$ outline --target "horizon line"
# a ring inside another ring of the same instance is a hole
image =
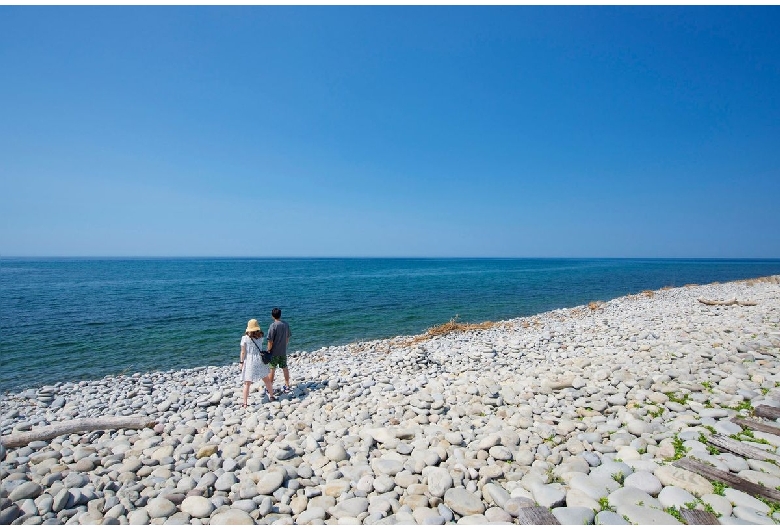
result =
[[[757,260],[780,261],[780,257],[743,257],[671,256],[656,257],[640,256],[515,256],[376,256],[278,256],[182,255],[42,255],[0,255],[0,259],[96,259],[107,260],[111,259],[122,260],[185,259],[245,259],[268,260],[288,260],[299,259],[303,260],[326,259],[405,259],[438,260],[446,259],[459,260],[481,260],[554,259],[598,259],[629,260],[633,259],[646,260]]]

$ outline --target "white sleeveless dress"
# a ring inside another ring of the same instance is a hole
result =
[[[256,345],[262,345],[262,338],[253,340],[248,335],[243,335],[241,341],[241,345],[245,347],[246,355],[241,375],[241,382],[257,382],[269,374],[269,367],[262,362],[260,350]]]

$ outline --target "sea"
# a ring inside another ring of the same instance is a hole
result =
[[[270,310],[278,306],[292,329],[289,352],[310,352],[322,347],[425,332],[428,328],[453,320],[469,323],[510,319],[666,287],[721,282],[780,274],[780,260],[656,259],[314,259],[187,258],[175,259],[0,258],[0,392],[12,392],[61,382],[97,379],[110,374],[145,372],[230,364],[238,361],[240,340],[249,319],[256,317],[265,331],[272,321]]]

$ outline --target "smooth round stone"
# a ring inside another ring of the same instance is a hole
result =
[[[325,495],[337,498],[345,492],[349,491],[351,483],[349,480],[343,479],[336,479],[326,483],[322,490],[324,495]]]
[[[446,505],[456,513],[462,516],[481,514],[485,513],[485,506],[475,493],[468,492],[465,488],[459,487],[453,488],[447,490],[444,496],[444,501]]]
[[[636,488],[630,487],[623,487],[609,494],[607,498],[610,505],[615,507],[640,505],[658,509],[662,509],[661,503],[645,492]]]
[[[393,476],[403,470],[403,463],[398,460],[385,458],[372,461],[371,464],[372,469],[378,474]]]
[[[199,459],[211,456],[216,453],[218,449],[218,445],[214,444],[209,444],[198,449],[196,453],[196,458]]]
[[[753,524],[770,525],[775,525],[779,523],[768,517],[767,512],[760,512],[752,508],[742,506],[738,506],[733,509],[733,516]]]
[[[624,517],[614,512],[610,511],[602,511],[597,513],[594,519],[594,523],[597,525],[632,525]]]
[[[219,476],[214,484],[214,488],[219,491],[224,491],[229,492],[234,484],[238,483],[238,480],[234,473],[230,472],[226,472]]]
[[[532,493],[538,505],[552,509],[552,508],[561,507],[565,504],[566,492],[562,489],[549,485],[537,485],[532,488]]]
[[[710,493],[713,493],[714,489],[711,483],[706,479],[700,475],[670,465],[666,465],[660,467],[653,472],[664,486],[678,486],[695,495],[699,496]]]
[[[593,499],[597,500],[606,496],[610,493],[620,488],[620,484],[610,477],[606,479],[598,477],[592,475],[576,475],[571,478],[568,485],[570,488],[579,490],[588,495]]]
[[[724,494],[725,498],[729,500],[735,507],[741,507],[750,508],[760,513],[766,514],[770,511],[770,507],[765,503],[744,492],[731,488],[726,488]]]
[[[25,482],[14,488],[11,492],[8,498],[14,502],[26,499],[32,499],[37,497],[41,494],[43,490],[42,486],[34,482]]]
[[[657,498],[658,500],[664,508],[674,507],[678,509],[684,508],[687,503],[698,503],[698,500],[688,492],[676,486],[667,486],[662,489]]]
[[[414,509],[412,514],[417,524],[425,524],[424,521],[429,518],[434,517],[441,517],[437,510],[429,507],[418,507]],[[443,522],[440,524],[444,524]]]
[[[460,446],[463,442],[463,435],[459,432],[446,432],[445,435],[445,440],[449,443],[454,446]]]
[[[428,473],[427,478],[429,493],[435,497],[443,497],[446,491],[453,487],[453,479],[449,472],[444,468],[435,468]]]
[[[276,459],[281,461],[288,460],[294,457],[296,453],[294,449],[290,447],[286,447],[278,450],[275,455]]]
[[[484,515],[480,514],[470,515],[462,517],[458,521],[457,525],[486,525],[491,523]]]
[[[374,490],[378,493],[385,493],[391,491],[396,487],[396,483],[393,478],[387,475],[380,475],[373,480],[373,486]]]
[[[535,452],[528,449],[521,449],[516,451],[514,455],[514,459],[517,464],[521,466],[529,466],[534,462],[535,458]]]
[[[478,447],[479,449],[488,450],[493,447],[499,445],[501,439],[499,434],[493,433],[480,440]]]
[[[250,513],[259,507],[254,500],[250,499],[243,499],[234,502],[230,505],[234,509],[238,509]]]
[[[595,511],[591,509],[582,507],[559,507],[552,510],[553,516],[563,525],[588,525],[593,524],[595,516]]]
[[[498,445],[490,448],[488,454],[496,460],[508,461],[513,459],[513,455],[511,451],[507,447]]]
[[[134,457],[129,458],[125,459],[119,468],[119,473],[125,472],[129,472],[134,473],[141,469],[143,465],[142,461],[138,458]]]
[[[79,460],[75,465],[73,469],[78,472],[88,472],[94,470],[96,466],[93,460],[84,458],[86,459]]]
[[[723,418],[729,416],[729,410],[723,409],[706,408],[699,411],[698,414],[702,417],[717,418]]]
[[[370,475],[365,475],[358,479],[356,486],[355,485],[356,490],[367,494],[372,492],[374,488],[373,489],[373,484],[374,478]]]
[[[341,443],[337,443],[329,445],[325,450],[325,456],[330,460],[335,462],[339,462],[344,460],[348,460],[349,457],[344,447]]]
[[[168,517],[175,513],[177,509],[173,502],[164,498],[159,497],[149,501],[145,507],[149,517],[153,519],[164,517]]]
[[[658,495],[663,488],[663,486],[660,481],[656,478],[654,474],[646,471],[636,471],[624,479],[624,486],[636,488],[654,497]]]
[[[494,504],[499,507],[503,508],[506,503],[510,498],[510,494],[502,487],[492,482],[484,485],[482,490],[483,496],[483,501]]]
[[[57,513],[65,509],[72,497],[70,492],[65,488],[61,488],[54,496],[53,501],[52,508],[51,508],[54,513]]]
[[[492,523],[512,523],[512,516],[500,507],[491,507],[486,510],[484,515],[487,520]]]
[[[701,497],[701,502],[709,505],[714,511],[722,516],[731,516],[733,508],[731,502],[724,497],[716,494],[706,494]]]
[[[63,482],[66,488],[80,488],[87,485],[89,483],[89,479],[87,475],[82,473],[70,472]]]
[[[673,516],[660,509],[652,508],[645,506],[631,505],[617,506],[617,511],[619,515],[627,517],[632,524],[643,525],[680,525],[683,524]]]
[[[596,467],[602,464],[600,457],[596,454],[590,451],[585,451],[581,453],[581,455],[591,467]]]
[[[238,509],[230,509],[212,516],[209,523],[211,525],[254,525],[255,523],[254,519],[245,511]]]
[[[578,435],[578,439],[587,443],[592,444],[601,442],[603,438],[602,434],[595,432],[590,432],[586,433],[582,433]]]
[[[316,520],[324,520],[326,516],[326,512],[324,508],[320,507],[309,507],[303,512],[298,515],[295,520],[296,524],[301,525],[305,525],[310,523]]]
[[[284,475],[280,472],[276,471],[262,472],[257,483],[257,490],[259,495],[269,495],[276,491],[284,482]]]
[[[579,507],[588,508],[596,511],[600,509],[598,501],[589,495],[576,488],[571,488],[567,490],[566,497],[566,507]]]
[[[733,434],[737,434],[742,431],[742,427],[729,421],[723,420],[715,423],[714,427],[717,432],[728,436]]]
[[[340,502],[328,510],[331,515],[339,519],[350,517],[357,517],[362,513],[368,511],[369,502],[367,498],[354,497]]]
[[[195,518],[204,518],[209,517],[215,508],[213,504],[209,499],[199,496],[191,496],[184,499],[181,504],[181,511]]]

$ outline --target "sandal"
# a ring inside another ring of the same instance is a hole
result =
[[[269,402],[276,401],[276,396],[268,393],[267,388],[265,391],[265,396],[268,398]]]

